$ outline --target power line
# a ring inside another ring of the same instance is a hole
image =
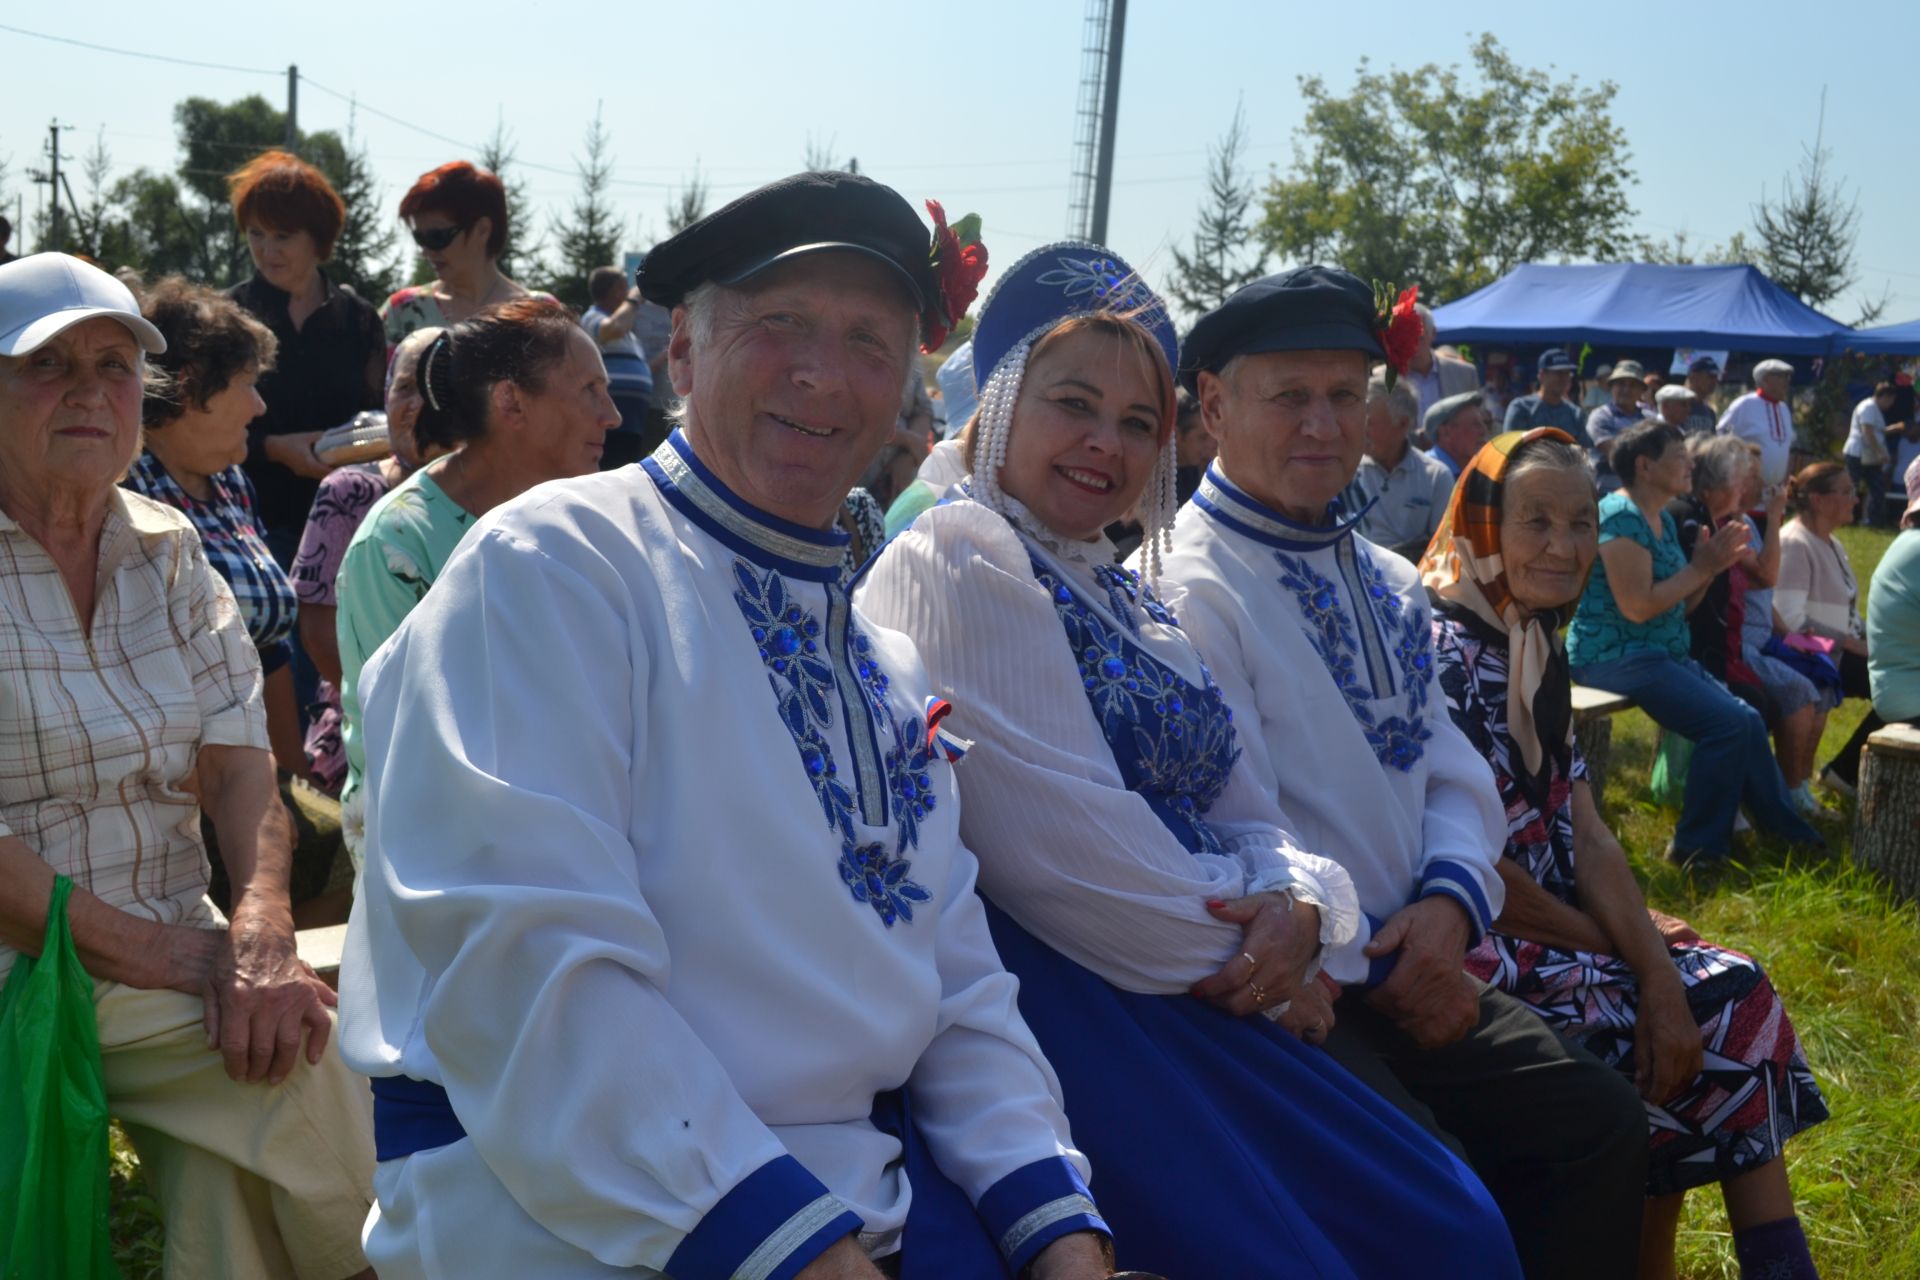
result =
[[[298,79],[316,89],[346,103],[355,110],[362,111],[402,127],[468,151],[479,151],[470,141],[464,141],[426,128],[369,105],[355,96],[340,92],[321,83],[301,71]]]
[[[0,31],[118,55],[172,64],[250,74],[282,76],[285,69],[266,69],[167,56],[138,50],[124,49],[26,29],[0,22]]]

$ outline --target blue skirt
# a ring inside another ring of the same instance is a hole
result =
[[[1019,1007],[1061,1080],[1075,1143],[1091,1160],[1093,1194],[1114,1234],[1119,1265],[1183,1280],[1256,1280],[1263,1277],[1320,1277],[1327,1280],[1433,1275],[1519,1280],[1521,1272],[1504,1219],[1488,1192],[1465,1164],[1318,1049],[1307,1046],[1260,1015],[1236,1018],[1192,997],[1126,993],[1037,940],[989,902],[991,932],[1006,967],[1020,979]]]

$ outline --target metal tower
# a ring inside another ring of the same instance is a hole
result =
[[[1075,121],[1076,140],[1069,194],[1068,235],[1104,244],[1107,228],[1127,0],[1088,0],[1083,34],[1082,71]]]

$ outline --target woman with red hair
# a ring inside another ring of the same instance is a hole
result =
[[[401,289],[390,296],[381,312],[390,346],[417,328],[452,326],[489,306],[527,295],[532,292],[505,276],[496,265],[506,245],[510,229],[504,185],[496,175],[465,161],[450,161],[422,175],[403,197],[398,211],[436,278],[430,283]]]
[[[291,562],[320,479],[330,470],[313,452],[319,434],[383,403],[385,344],[373,305],[330,277],[324,267],[344,227],[347,210],[322,172],[286,151],[270,150],[257,156],[227,177],[231,206],[255,264],[254,276],[228,290],[230,296],[272,332],[279,346],[276,366],[263,374],[257,387],[268,408],[250,425],[245,469],[256,490],[256,513],[270,550],[283,569]]]

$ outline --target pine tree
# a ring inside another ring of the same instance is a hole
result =
[[[517,163],[517,145],[505,127],[503,113],[497,115],[495,132],[481,147],[479,165],[500,179],[504,186],[509,227],[504,249],[497,262],[498,269],[511,279],[519,280],[523,272],[530,278],[542,276],[545,240],[534,219],[524,177],[520,173]]]
[[[378,306],[397,286],[401,264],[397,252],[397,236],[386,210],[384,195],[373,175],[371,162],[357,133],[354,114],[350,111],[348,131],[337,163],[340,169],[327,175],[346,206],[346,219],[328,267],[330,275]]]
[[[696,158],[694,169],[685,187],[677,189],[670,195],[666,215],[669,234],[676,234],[705,216],[709,190]]]
[[[558,272],[550,290],[567,304],[581,310],[590,304],[586,279],[593,269],[615,263],[623,221],[609,200],[612,165],[610,142],[599,106],[584,139],[585,156],[577,162],[581,191],[573,204],[568,218],[555,221]]]
[[[1207,202],[1201,209],[1190,255],[1174,247],[1175,270],[1170,290],[1182,307],[1195,316],[1216,307],[1237,288],[1260,277],[1265,272],[1266,252],[1248,247],[1258,245],[1248,216],[1257,196],[1256,186],[1241,175],[1239,160],[1246,143],[1244,105],[1238,105],[1229,128],[1210,149]]]
[[[1753,209],[1759,264],[1771,279],[1814,308],[1822,308],[1852,286],[1858,277],[1853,264],[1860,212],[1857,194],[1849,196],[1840,180],[1829,173],[1831,153],[1824,145],[1824,93],[1821,118],[1812,147],[1804,147],[1798,173],[1783,178],[1778,200],[1770,200],[1763,191],[1761,203]],[[1872,324],[1884,307],[1884,302],[1867,304],[1856,324]]]

